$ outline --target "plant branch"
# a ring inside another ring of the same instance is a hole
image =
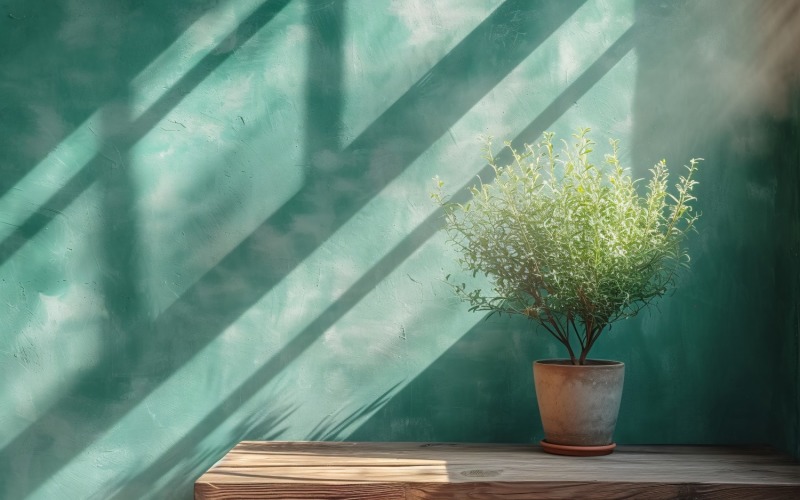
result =
[[[667,188],[668,172],[664,160],[654,165],[645,196],[640,196],[636,183],[618,161],[618,142],[612,141],[612,153],[605,156],[605,169],[592,162],[593,143],[588,136],[588,129],[579,130],[572,144],[565,142],[561,155],[554,152],[552,133],[545,133],[541,142],[518,152],[507,142],[513,158],[506,166],[499,166],[488,142],[484,154],[493,170],[493,181],[484,183],[481,179],[470,190],[473,199],[464,203],[450,203],[442,193],[443,181],[437,181],[438,190],[430,195],[443,208],[449,241],[460,254],[459,264],[474,276],[486,276],[491,283],[492,293],[462,284],[451,285],[461,298],[470,303],[470,310],[523,315],[540,323],[549,334],[564,345],[574,363],[583,363],[604,329],[614,321],[637,314],[674,285],[677,269],[688,266],[688,256],[682,243],[698,218],[692,207],[698,159],[692,159],[687,172],[675,186],[674,196]],[[577,359],[570,343],[573,330],[581,348]]]

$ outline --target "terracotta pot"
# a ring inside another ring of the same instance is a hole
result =
[[[613,443],[613,434],[616,424],[621,399],[624,376],[624,364],[616,361],[587,360],[586,365],[578,366],[572,365],[569,360],[541,360],[534,362],[533,367],[537,398],[544,430],[546,443],[577,447],[607,447]]]

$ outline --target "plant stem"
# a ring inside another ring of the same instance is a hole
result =
[[[587,336],[590,336],[587,339],[586,347],[582,350],[579,362],[580,365],[584,365],[587,358],[589,352],[591,348],[605,327],[605,325],[602,325],[598,327],[593,327],[594,331],[590,334],[587,330]]]
[[[574,353],[573,349],[572,349],[568,339],[567,340],[564,344],[567,349],[570,356],[570,360],[573,365],[574,365],[578,364],[576,360],[576,357]]]

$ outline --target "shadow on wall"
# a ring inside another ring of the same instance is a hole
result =
[[[552,350],[546,355],[550,343],[545,333],[532,331],[532,324],[525,320],[493,317],[490,321],[481,321],[355,431],[346,438],[353,441],[420,441],[475,442],[477,435],[480,442],[521,443],[535,442],[543,437],[533,388],[532,359],[553,356]]]
[[[784,335],[781,349],[779,378],[782,382],[775,394],[775,404],[783,433],[779,437],[796,460],[800,460],[800,232],[800,88],[794,88],[792,118],[780,122],[775,131],[772,161],[778,166],[780,179],[776,195],[775,234],[774,238],[776,270],[776,307],[780,313],[777,319],[778,328]]]
[[[532,382],[532,360],[564,356],[546,335],[531,330],[533,325],[524,319],[495,318],[485,322],[480,322],[399,393],[392,400],[346,439],[358,441],[474,441],[476,435],[484,435],[484,442],[532,442],[542,437]],[[533,142],[599,81],[630,51],[634,49],[641,30],[635,25],[630,28],[543,110],[511,143],[517,145]],[[440,228],[441,211],[437,211],[415,230],[426,233],[420,244]],[[470,180],[453,196],[453,200],[461,202],[468,200],[468,187],[474,183]],[[487,166],[478,174],[485,181],[491,178],[491,169]],[[508,150],[504,149],[498,157],[498,162],[506,161]]]
[[[643,2],[637,4],[636,28],[648,37],[634,37],[639,64],[636,92],[634,158],[639,169],[666,155],[673,160],[705,155],[699,196],[704,214],[700,232],[690,240],[693,270],[682,277],[675,292],[634,320],[618,325],[596,352],[597,357],[623,359],[629,367],[617,439],[621,443],[660,443],[735,444],[769,443],[787,451],[797,447],[797,325],[791,312],[797,301],[797,272],[781,273],[781,263],[791,258],[785,249],[798,247],[798,188],[797,101],[791,101],[796,71],[785,68],[799,32],[782,33],[782,29],[799,25],[776,22],[796,14],[787,4],[758,11],[757,52],[744,59],[731,40],[745,33],[730,26],[753,17],[742,12],[718,20],[719,5],[686,9]],[[530,373],[530,360],[539,358],[547,339],[533,338],[524,322],[494,320],[477,325],[350,436],[348,440],[432,440],[465,441],[484,434],[486,442],[533,442],[541,436]],[[625,39],[577,81],[590,87],[629,47]],[[560,113],[545,120],[537,119],[517,141],[530,141]],[[721,84],[735,68],[743,85]],[[568,88],[569,103],[583,94]],[[750,48],[754,41],[748,38],[741,49]],[[767,50],[769,57],[755,57]],[[673,77],[684,75],[678,85]]]
[[[99,498],[120,500],[149,496],[155,498],[170,498],[191,490],[195,480],[237,443],[244,440],[257,440],[268,441],[280,439],[290,425],[289,420],[298,408],[283,408],[278,404],[251,414],[242,421],[229,429],[230,419],[235,416],[240,407],[237,403],[242,401],[245,388],[239,388],[167,451],[140,472],[125,475],[99,495]],[[324,417],[307,436],[306,440],[336,440],[341,438],[341,431],[354,423],[375,412],[386,404],[395,393],[399,383],[386,391],[373,401],[346,415],[339,413]]]
[[[781,349],[779,381],[783,382],[774,396],[779,419],[778,438],[796,460],[800,460],[800,258],[800,155],[800,28],[800,0],[781,1],[771,0],[759,4],[757,16],[759,39],[759,56],[756,73],[764,75],[767,102],[766,107],[773,120],[774,126],[772,156],[769,160],[778,169],[778,181],[775,218],[776,306],[779,312],[777,329],[784,334]]]
[[[81,2],[50,2],[45,10],[41,5],[24,0],[6,0],[0,3],[0,62],[4,70],[0,85],[0,135],[3,139],[3,153],[0,157],[0,197],[10,189],[83,122],[104,105],[126,95],[131,80],[170,45],[193,23],[216,4],[216,0],[198,1],[188,5],[151,1],[137,2],[135,8],[126,3],[89,0]],[[132,26],[137,30],[136,36],[129,36]],[[148,22],[140,22],[146,11]]]
[[[222,50],[213,50],[133,121],[128,94],[131,89],[118,82],[112,86],[117,91],[102,101],[92,101],[92,105],[103,106],[102,137],[103,143],[96,155],[40,206],[38,210],[17,226],[15,230],[0,243],[0,264],[6,262],[21,248],[110,169],[119,171],[126,166],[120,163],[120,156],[124,155],[174,109],[188,94],[192,92],[239,48],[249,40],[288,4],[290,0],[266,1],[238,25],[236,29],[216,46]],[[112,55],[117,66],[125,60],[126,52],[118,48]],[[118,27],[120,33],[138,40],[138,34],[129,33]],[[92,49],[98,45],[98,40],[86,41]],[[48,145],[49,149],[41,153],[39,160],[56,145]],[[72,102],[72,97],[68,95],[60,98],[67,102]],[[90,56],[84,53],[82,59],[93,60]],[[85,71],[93,76],[91,67]],[[86,110],[82,110],[81,118],[85,117]],[[125,71],[120,70],[120,74],[127,75]],[[24,145],[28,141],[19,141]]]
[[[135,301],[122,303],[133,278],[123,275],[109,278],[108,292],[120,296],[109,326],[114,335],[97,367],[81,375],[81,381],[2,450],[3,480],[17,496],[24,497],[68,463],[148,395],[281,280],[400,173],[528,55],[584,2],[580,1],[531,3],[518,0],[507,0],[354,141],[322,166],[316,164],[313,152],[338,147],[338,140],[323,129],[338,122],[336,79],[329,88],[308,90],[309,108],[318,104],[328,110],[327,116],[309,112],[309,181],[302,189],[152,323],[136,313]],[[126,151],[175,104],[225,59],[214,51],[133,124],[115,123],[111,134]],[[300,335],[256,373],[264,377],[244,384],[243,399],[251,396],[308,347],[324,329],[313,328]],[[232,34],[235,43],[243,43],[270,20],[286,2],[267,2]],[[86,168],[65,188],[48,201],[47,206],[64,207],[97,177],[93,168]],[[308,82],[319,82],[340,64],[337,48],[331,47],[313,69]],[[111,197],[118,189],[127,190],[125,180],[120,184],[107,183],[110,216],[130,216],[126,192],[119,200]],[[338,13],[322,10],[312,22],[331,37],[324,42],[337,44]],[[47,222],[32,220],[4,250],[7,258]],[[107,238],[123,238],[134,249],[136,234],[127,229],[112,229]],[[214,429],[230,410],[212,414],[207,426]],[[305,217],[318,221],[313,232],[297,223]],[[125,254],[113,257],[112,263],[123,267],[131,256]],[[399,260],[378,271],[386,274]],[[358,282],[367,290],[376,283]],[[283,422],[283,414],[269,418]],[[69,436],[57,431],[70,428]],[[192,453],[191,448],[174,453]],[[104,412],[92,411],[102,405]]]
[[[113,296],[104,358],[42,416],[1,451],[0,480],[15,496],[24,497],[67,464],[141,402],[277,284],[396,177],[558,27],[583,3],[507,0],[344,150],[340,140],[342,3],[320,3],[307,20],[312,32],[306,97],[306,163],[308,183],[153,322],[140,311],[134,277],[125,272],[107,276],[106,293]],[[779,375],[745,360],[745,367],[762,377],[747,383],[733,367],[718,370],[720,333],[702,339],[703,330],[727,333],[738,344],[721,354],[729,359],[755,353],[774,357],[781,341],[759,342],[750,332],[765,327],[754,320],[731,317],[730,310],[753,310],[755,320],[775,311],[771,283],[759,285],[760,274],[731,277],[728,270],[757,263],[771,265],[750,240],[770,239],[769,233],[739,233],[741,226],[757,231],[770,209],[768,201],[754,196],[770,186],[771,174],[759,174],[752,168],[768,158],[761,151],[743,159],[727,150],[728,129],[693,135],[673,113],[675,108],[698,113],[725,102],[704,99],[716,91],[708,72],[684,94],[666,85],[674,68],[702,71],[702,55],[686,58],[703,41],[673,31],[659,22],[667,16],[681,16],[643,2],[636,12],[648,39],[640,41],[630,30],[525,129],[519,140],[532,141],[638,43],[641,81],[637,81],[636,156],[639,160],[660,152],[647,139],[664,136],[670,159],[697,146],[710,158],[707,179],[719,173],[721,185],[703,184],[707,230],[691,249],[703,271],[691,277],[681,290],[694,289],[684,300],[676,296],[658,325],[657,350],[651,337],[632,341],[628,354],[642,370],[633,392],[642,404],[665,410],[646,425],[664,425],[672,435],[725,440],[735,432],[747,439],[769,435],[763,409],[750,405],[724,422],[739,395],[718,390],[732,377],[740,387],[755,387]],[[529,354],[537,349],[527,324],[494,321],[480,324],[395,397],[390,390],[352,415],[334,415],[321,421],[309,438],[334,440],[353,423],[376,411],[351,439],[451,439],[482,434],[495,441],[530,441],[536,437]],[[233,425],[232,416],[436,231],[436,219],[432,217],[407,237],[309,325],[161,455],[151,459],[109,491],[109,496],[130,497],[145,493],[189,492],[191,481],[241,438],[277,439],[297,408],[276,407]],[[108,231],[103,235],[108,266],[126,270],[137,248],[136,220],[132,220],[130,179],[99,171],[109,168],[108,159],[98,158],[45,205],[50,208],[64,207],[97,179],[104,185]],[[203,60],[145,114],[132,123],[124,85],[116,81],[120,113],[108,118],[107,137],[122,146],[118,159],[123,165],[132,145],[225,60],[228,49]],[[267,24],[286,2],[267,2],[223,43],[239,45]],[[0,244],[0,258],[8,257],[49,221],[41,212],[13,239]],[[652,384],[675,385],[676,380],[657,380],[663,374],[676,374],[695,385],[666,397]],[[674,417],[675,402],[694,403],[697,413],[715,404],[712,412]],[[740,206],[728,216],[714,215],[733,198]],[[462,409],[462,416],[453,421],[453,407]],[[755,303],[746,301],[744,293],[758,295]],[[121,240],[128,250],[113,254]],[[486,433],[474,426],[488,421]],[[768,394],[756,403],[773,403]],[[747,419],[756,427],[742,431]],[[314,220],[313,230],[301,220]],[[74,115],[90,112],[87,105]]]
[[[454,427],[446,423],[454,408],[448,404],[439,405],[441,411],[431,425],[422,421],[431,419],[423,416],[431,409],[422,403],[410,403],[412,414],[404,413],[408,401],[415,398],[426,401],[425,392],[442,385],[425,374],[395,396],[397,385],[357,412],[344,416],[337,414],[326,417],[305,438],[313,440],[343,439],[342,432],[363,418],[385,407],[350,439],[382,440],[391,438],[417,440],[435,436],[466,439],[476,422],[469,420],[480,413],[479,422],[483,421],[491,408],[506,407],[508,412],[496,420],[501,427],[492,431],[499,441],[514,441],[520,437],[515,432],[533,432],[534,427],[527,421],[530,406],[536,403],[530,396],[532,387],[527,344],[531,336],[528,323],[502,322],[477,327],[434,365],[447,367],[442,379],[448,388],[442,390],[447,404],[465,396],[473,401],[462,400],[458,407],[462,409],[476,405],[474,398],[481,398],[482,409],[459,413],[464,419],[462,425]],[[285,367],[357,304],[401,262],[424,244],[440,228],[437,211],[419,226],[369,270],[333,304],[242,384],[234,390],[226,400],[189,432],[165,456],[174,456],[204,435],[224,425],[233,415],[232,406],[250,399]],[[544,110],[514,141],[529,141],[537,137],[598,81],[634,46],[634,30],[629,30]],[[482,375],[469,380],[467,388],[450,385],[455,374],[462,373],[466,365],[468,374],[480,367]],[[527,375],[522,377],[516,371],[513,376],[500,378],[499,386],[492,384],[497,371],[517,370],[521,367]],[[337,120],[329,119],[319,123],[320,134],[334,126]],[[148,484],[147,474],[131,479],[133,485]],[[480,387],[479,394],[463,394],[475,384]],[[149,474],[154,476],[165,467],[148,467]],[[509,365],[509,358],[521,356],[521,364]],[[323,60],[309,63],[324,72]],[[204,467],[180,472],[199,475]],[[489,356],[477,351],[488,343]],[[510,425],[521,418],[527,422],[521,426]],[[387,430],[378,431],[378,426],[388,425]],[[334,138],[328,137],[318,143],[330,142]],[[226,449],[215,458],[220,458]]]
[[[129,149],[229,56],[231,52],[213,53],[207,57],[134,121],[126,89],[127,81],[110,80],[107,70],[116,78],[132,78],[145,64],[136,58],[149,52],[129,39],[138,40],[142,32],[125,39],[126,31],[111,20],[142,15],[138,12],[110,15],[95,24],[115,31],[114,62],[127,61],[116,70],[113,63],[104,66],[87,55],[80,59],[93,60],[98,72],[76,65],[64,73],[64,86],[73,83],[69,78],[70,72],[86,71],[79,83],[85,84],[90,75],[95,78],[90,84],[113,94],[92,91],[94,87],[82,90],[86,95],[107,100],[88,101],[76,98],[77,89],[69,88],[66,95],[46,96],[54,102],[25,103],[28,110],[40,110],[49,106],[57,107],[63,102],[85,106],[56,110],[63,116],[85,119],[91,111],[88,106],[103,106],[99,114],[102,145],[98,154],[74,177],[44,204],[44,208],[31,217],[1,244],[0,259],[7,259],[92,184],[97,183],[101,191],[103,223],[98,246],[103,268],[102,295],[108,312],[99,360],[91,371],[83,373],[80,382],[70,388],[68,394],[21,434],[4,447],[0,456],[3,472],[14,479],[2,480],[9,494],[25,496],[66,464],[65,457],[71,458],[87,446],[116,420],[107,421],[105,426],[97,426],[97,420],[116,412],[121,417],[130,408],[129,399],[139,375],[143,355],[149,355],[150,364],[161,364],[163,360],[145,347],[150,340],[145,334],[146,314],[141,306],[136,275],[139,240],[135,215],[134,187],[130,175]],[[286,5],[289,0],[268,3],[244,21],[233,34],[223,41],[243,44]],[[189,15],[180,10],[172,15],[155,16],[170,25],[162,30],[165,35],[186,21],[184,16],[179,24],[173,18]],[[38,29],[37,15],[13,14],[13,19],[27,22],[27,26]],[[52,32],[60,36],[69,28],[58,23],[60,12],[43,17],[59,27]],[[85,51],[97,51],[99,40],[83,39],[79,46]],[[61,53],[66,62],[80,57],[70,54],[70,43]],[[38,42],[58,45],[57,41],[44,36]],[[210,7],[195,6],[197,17]],[[48,53],[59,54],[57,47],[50,47]],[[155,43],[166,37],[162,36],[148,42]],[[96,406],[101,406],[107,411],[97,411]],[[19,75],[30,77],[20,70]]]
[[[785,355],[789,335],[779,318],[787,317],[778,292],[784,279],[779,259],[784,210],[779,198],[788,181],[786,167],[797,164],[796,147],[789,130],[798,123],[791,98],[797,87],[800,64],[796,56],[800,41],[800,1],[784,2],[717,2],[658,4],[640,0],[636,5],[637,22],[649,33],[637,46],[638,66],[635,95],[633,156],[637,177],[658,160],[666,157],[674,172],[691,157],[705,157],[699,175],[699,233],[689,240],[692,270],[683,277],[674,296],[663,302],[657,316],[642,318],[643,334],[632,340],[626,395],[637,394],[636,403],[651,409],[634,420],[632,414],[621,415],[621,429],[637,425],[653,429],[653,442],[680,440],[699,443],[769,443],[783,450],[796,445],[796,431],[787,431],[787,422],[796,421],[796,363]],[[626,396],[622,406],[633,402]]]

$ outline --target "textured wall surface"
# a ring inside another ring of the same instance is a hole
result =
[[[192,481],[241,439],[326,439],[532,442],[542,437],[530,374],[533,359],[563,356],[547,335],[516,319],[482,319],[453,298],[441,279],[457,269],[429,195],[436,174],[456,191],[481,173],[480,134],[529,143],[547,129],[564,136],[582,125],[622,141],[623,159],[638,177],[663,156],[675,170],[692,157],[705,157],[699,177],[701,220],[690,245],[694,269],[680,278],[678,290],[638,317],[615,326],[593,351],[594,357],[620,359],[629,367],[616,440],[621,443],[766,443],[798,453],[798,326],[800,222],[798,212],[798,107],[783,67],[794,46],[782,34],[760,2],[652,2],[641,0],[424,0],[54,1],[0,0],[0,312],[0,498],[191,498]]]

